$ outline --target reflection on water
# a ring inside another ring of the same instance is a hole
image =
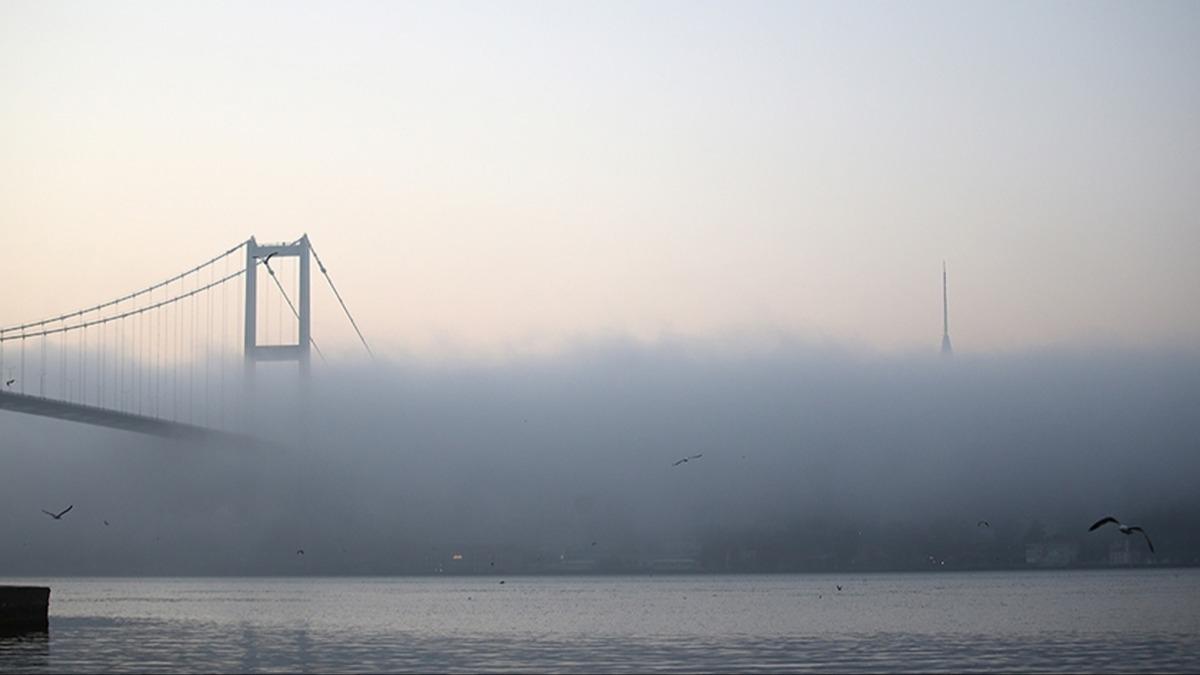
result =
[[[131,672],[398,671],[832,671],[1200,671],[1200,572],[1168,570],[1070,573],[748,577],[600,578],[517,578],[500,587],[495,579],[319,579],[52,580],[51,634],[0,638],[0,672],[121,671]]]
[[[264,632],[252,626],[233,627],[206,623],[65,619],[54,628],[54,659],[48,660],[47,640],[0,639],[0,662],[6,672],[116,671],[131,672],[256,672],[281,670],[326,672],[463,671],[643,672],[647,670],[676,671],[846,671],[875,672],[886,670],[959,672],[964,671],[1195,671],[1200,662],[1196,635],[1178,635],[1138,639],[1127,645],[1117,639],[1060,635],[1016,640],[982,635],[880,634],[775,638],[731,635],[723,639],[690,642],[667,636],[628,636],[622,639],[584,636],[527,636],[521,639],[466,635],[427,636],[399,633],[298,629]]]
[[[12,632],[0,631],[0,671],[7,672],[49,672],[49,637],[46,631]]]

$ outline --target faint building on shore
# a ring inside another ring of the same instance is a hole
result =
[[[1025,561],[1027,565],[1045,568],[1053,568],[1069,566],[1077,561],[1079,552],[1079,547],[1076,541],[1060,536],[1056,536],[1040,542],[1028,543],[1025,548]]]
[[[1146,547],[1140,539],[1131,537],[1121,537],[1120,539],[1112,541],[1109,546],[1107,561],[1110,566],[1127,566],[1146,564],[1149,557]]]

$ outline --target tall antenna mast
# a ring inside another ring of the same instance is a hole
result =
[[[946,356],[952,355],[952,350],[951,343],[948,331],[948,301],[947,282],[946,265],[943,259],[943,319],[944,329],[941,349],[941,353]]]

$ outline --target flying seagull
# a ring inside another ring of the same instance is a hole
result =
[[[62,517],[73,508],[72,504],[65,509],[57,514],[47,511],[43,509],[42,512],[50,516],[55,520],[61,520]]]
[[[268,272],[273,278],[276,274],[269,264],[269,259],[277,253],[273,252],[262,258],[262,262],[268,271]]]
[[[986,520],[981,520],[977,522],[977,527],[985,527],[990,528],[990,523]]]
[[[1154,548],[1148,536],[1140,526],[1128,526],[1119,522],[1116,518],[1109,516],[1096,522],[1089,528],[1089,532],[1093,531],[1108,523],[1113,523],[1117,525],[1119,530],[1122,534],[1129,535],[1135,532],[1141,533],[1145,539],[1151,553],[1154,553]]]
[[[702,457],[704,453],[700,453],[691,456],[682,458],[672,463],[673,467],[687,462],[691,460],[697,459]]]
[[[299,549],[296,551],[296,555],[304,556],[304,551],[303,549]]]
[[[5,385],[7,387],[11,387],[14,382],[15,384],[15,378],[10,379],[6,380]]]

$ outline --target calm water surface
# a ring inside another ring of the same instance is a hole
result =
[[[51,586],[50,633],[0,638],[0,672],[545,671],[1019,671],[1200,672],[1200,570],[1109,570],[1095,571],[852,575],[514,578],[381,578],[9,579],[0,582]]]

